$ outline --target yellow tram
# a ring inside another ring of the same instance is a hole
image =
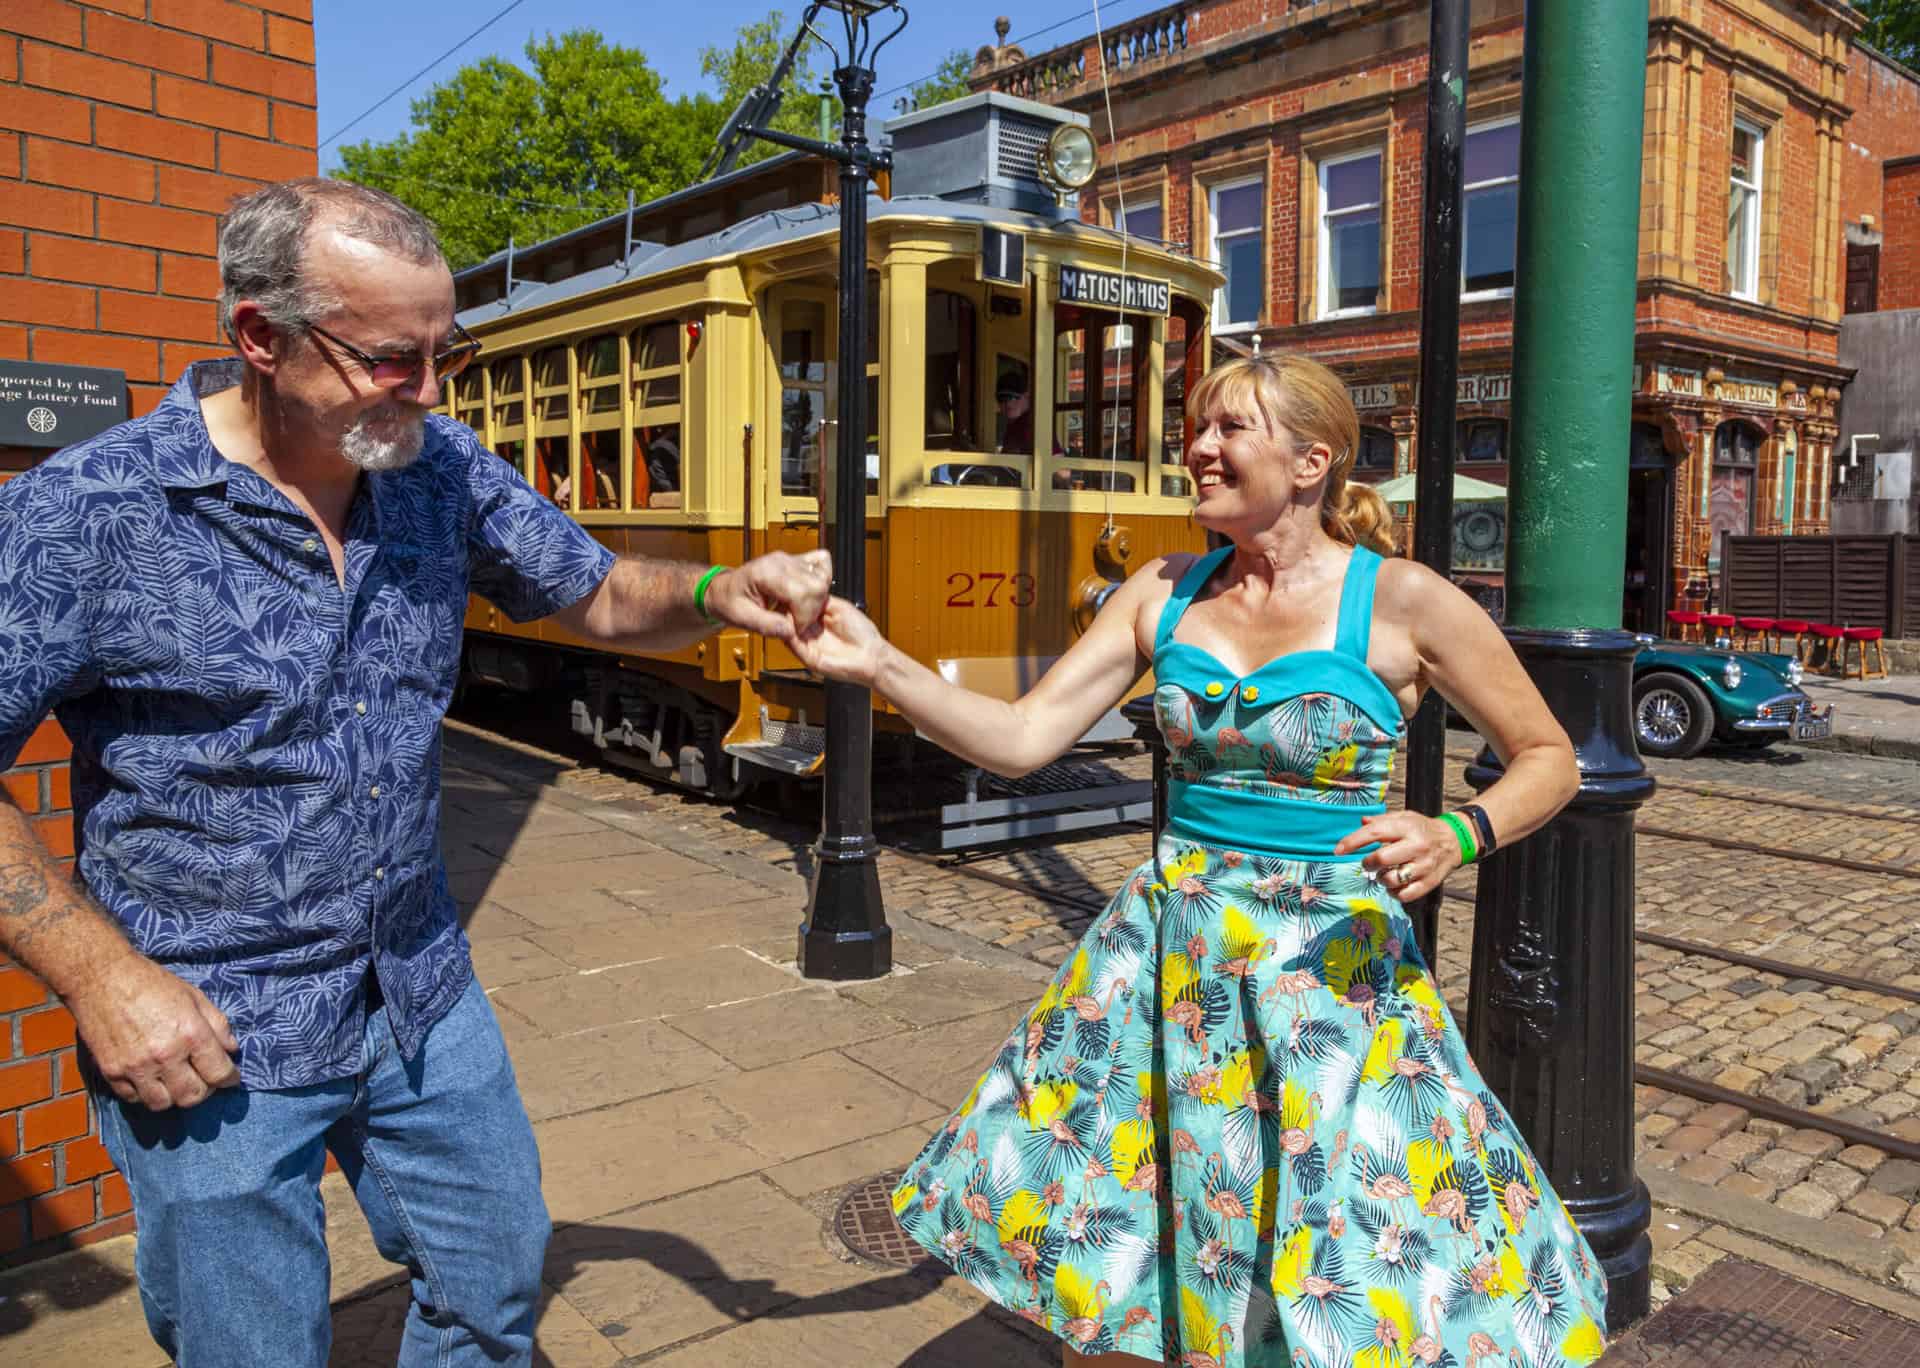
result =
[[[989,93],[893,121],[888,132],[913,138],[920,175],[903,165],[869,213],[867,607],[891,640],[952,679],[1013,697],[1066,648],[1131,564],[1202,543],[1181,458],[1189,426],[1181,402],[1206,365],[1207,310],[1221,277],[1187,256],[1071,218],[1034,171],[1035,155],[1054,126],[1085,117]],[[481,362],[459,378],[445,409],[615,551],[732,564],[769,550],[819,546],[836,402],[837,212],[823,166],[791,153],[459,273],[459,320],[486,344]],[[731,631],[683,650],[655,655],[602,653],[547,621],[519,627],[476,598],[467,615],[466,677],[550,698],[612,761],[726,797],[754,779],[815,774],[823,751],[823,690],[782,644]],[[876,740],[910,731],[876,699]]]

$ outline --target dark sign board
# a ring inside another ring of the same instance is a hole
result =
[[[0,445],[60,448],[88,438],[126,420],[129,415],[125,374],[119,370],[0,359]]]
[[[1134,312],[1168,313],[1170,309],[1170,284],[1166,281],[1158,281],[1111,272],[1087,270],[1062,266],[1058,274],[1058,299],[1063,302]]]
[[[980,272],[982,280],[1015,285],[1024,284],[1024,235],[988,227],[982,227]]]

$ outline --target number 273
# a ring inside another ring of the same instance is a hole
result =
[[[1035,603],[1037,586],[1034,577],[1028,573],[982,572],[954,572],[947,577],[947,584],[953,590],[946,602],[946,606],[960,608],[1012,606],[1025,607]],[[1010,585],[1010,591],[1003,600],[1001,595]],[[975,597],[976,591],[985,595],[984,599]]]

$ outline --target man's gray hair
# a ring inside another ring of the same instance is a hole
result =
[[[334,310],[340,303],[306,276],[307,236],[314,224],[322,219],[347,237],[367,242],[421,264],[445,261],[433,226],[423,215],[384,191],[338,179],[304,178],[268,185],[235,201],[220,220],[218,252],[222,286],[220,300],[222,327],[233,338],[233,309],[242,300],[253,300],[276,327],[287,330]]]

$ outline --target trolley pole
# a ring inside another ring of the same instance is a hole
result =
[[[1454,470],[1462,243],[1462,165],[1465,134],[1465,102],[1469,57],[1470,0],[1433,0],[1431,11],[1424,186],[1420,360],[1417,417],[1415,559],[1443,577],[1450,577],[1452,558],[1452,483]],[[1442,808],[1445,765],[1445,700],[1430,690],[1411,723],[1406,798],[1409,808],[1431,817]],[[1434,891],[1410,909],[1418,941],[1430,966],[1437,965],[1439,892]]]
[[[1607,1325],[1615,1330],[1646,1316],[1649,1303],[1649,1196],[1634,1170],[1633,1097],[1634,1020],[1634,812],[1655,786],[1640,760],[1631,727],[1632,635],[1620,630],[1649,0],[1583,4],[1528,0],[1525,14],[1523,113],[1514,350],[1507,635],[1574,744],[1581,775],[1579,794],[1545,829],[1493,855],[1479,877],[1469,999],[1471,1050],[1488,1082],[1505,1101],[1603,1265],[1608,1283]],[[1496,758],[1483,752],[1466,777],[1482,790],[1501,774]]]
[[[833,592],[865,608],[866,561],[867,195],[873,169],[886,166],[889,156],[869,146],[865,113],[874,87],[873,58],[905,25],[908,16],[891,0],[815,0],[807,8],[793,46],[818,33],[813,24],[822,9],[839,13],[845,33],[845,59],[833,72],[842,103],[842,135],[837,145],[748,124],[741,132],[828,158],[840,165],[839,304],[836,447],[827,489],[821,490],[833,562]],[[807,907],[798,937],[798,961],[803,977],[836,980],[877,978],[890,972],[892,942],[877,872],[878,847],[871,820],[872,732],[871,690],[831,680],[826,685],[826,723],[821,832]],[[898,15],[899,24],[876,44],[872,42],[871,18],[888,10]]]

